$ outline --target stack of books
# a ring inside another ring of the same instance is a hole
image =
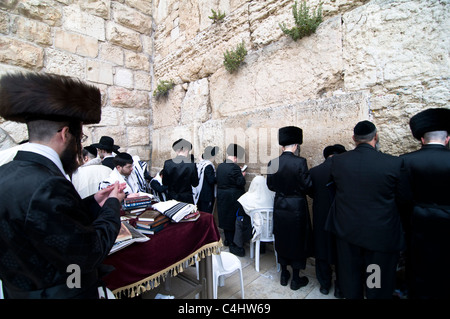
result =
[[[136,197],[128,198],[124,199],[122,207],[124,211],[131,211],[138,212],[144,210],[152,204],[152,200],[150,196],[140,196]]]
[[[136,217],[136,226],[135,226],[137,230],[144,234],[151,235],[155,234],[164,229],[166,225],[170,222],[170,218],[164,215],[157,211],[151,209],[147,209]]]

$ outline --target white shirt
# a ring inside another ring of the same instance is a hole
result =
[[[69,177],[65,172],[60,158],[56,151],[49,147],[45,145],[34,143],[28,143],[23,146],[22,151],[27,151],[39,154],[51,160],[60,170],[65,177],[70,181]]]

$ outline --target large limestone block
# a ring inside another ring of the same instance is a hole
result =
[[[156,129],[169,126],[171,127],[179,125],[181,118],[181,105],[186,93],[181,85],[177,85],[172,89],[170,90],[167,97],[162,97],[158,99],[153,98],[152,109],[153,120],[152,125]]]
[[[63,25],[64,29],[76,32],[93,37],[101,41],[105,41],[105,23],[104,19],[94,15],[85,12],[81,10],[79,6],[74,5],[64,7],[63,11],[64,15],[64,21]]]
[[[289,38],[284,38],[248,55],[237,72],[230,74],[222,68],[212,75],[210,80],[211,104],[214,116],[220,117],[243,111],[255,109],[262,109],[266,107],[293,103],[315,97],[329,91],[334,91],[342,86],[342,40],[340,17],[336,17],[328,20],[320,25],[316,33],[309,37],[304,38],[296,42]]]
[[[450,8],[445,2],[433,1],[390,1],[374,0],[343,15],[344,29],[344,49],[345,87],[349,90],[355,90],[367,88],[380,83],[389,88],[395,88],[401,86],[408,86],[430,78],[443,77],[448,77],[450,73],[450,59],[448,53],[450,42],[448,35],[450,24],[449,16]]]
[[[17,66],[22,67],[33,70],[38,71],[44,66],[44,50],[41,48],[19,40],[4,37],[0,37],[0,63],[3,63]]]
[[[205,78],[198,81],[192,82],[189,85],[185,96],[181,105],[181,123],[186,125],[191,124],[198,121],[202,122],[206,121],[209,117],[209,84],[208,79]]]

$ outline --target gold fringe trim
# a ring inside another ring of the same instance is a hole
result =
[[[123,296],[132,298],[157,287],[166,279],[169,274],[173,277],[184,271],[183,267],[186,261],[189,267],[194,264],[196,260],[200,261],[202,259],[213,254],[220,255],[220,250],[223,245],[221,238],[220,241],[207,244],[203,246],[185,258],[170,266],[146,278],[132,284],[116,289],[112,291],[116,298],[119,299]]]

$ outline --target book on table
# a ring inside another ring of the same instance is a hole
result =
[[[115,242],[109,253],[111,254],[128,246],[136,242],[145,242],[151,239],[138,231],[126,221],[122,221],[120,230]]]

